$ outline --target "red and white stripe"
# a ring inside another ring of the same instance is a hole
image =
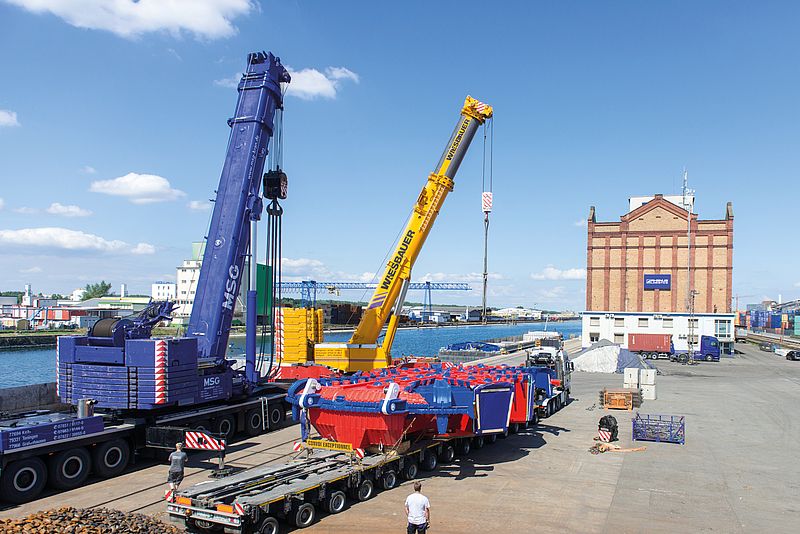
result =
[[[353,451],[353,453],[357,458],[362,459],[363,459],[365,455],[365,451],[363,449],[359,448],[354,448]]]
[[[603,429],[599,429],[598,433],[600,440],[600,441],[608,443],[611,442],[611,432]]]
[[[239,515],[245,515],[245,511],[243,506],[237,502],[233,502],[233,507],[234,513],[235,513]]]
[[[493,192],[482,192],[482,208],[483,212],[488,213],[492,211],[493,196]]]
[[[480,113],[484,112],[487,106],[485,103],[478,101],[476,101],[476,107],[475,105],[476,110]]]
[[[293,446],[293,450],[296,452],[302,450],[303,448],[303,442],[294,442]]]
[[[225,444],[224,440],[219,440],[203,432],[197,431],[187,431],[185,434],[185,448],[199,450],[206,450],[221,451],[225,449]]]
[[[275,331],[275,354],[278,360],[281,361],[283,356],[284,348],[284,321],[283,308],[277,308],[275,311],[275,323],[274,327]]]
[[[155,404],[162,404],[166,403],[166,367],[167,345],[166,341],[162,340],[157,340],[155,344]]]
[[[171,489],[169,489],[165,491],[165,500],[168,502],[173,502],[174,500],[174,491]]]

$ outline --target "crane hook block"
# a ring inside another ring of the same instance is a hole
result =
[[[280,169],[271,170],[264,174],[264,196],[269,199],[273,200],[278,199],[286,199],[288,191],[288,178],[285,172]]]

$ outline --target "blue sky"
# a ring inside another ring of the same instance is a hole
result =
[[[206,231],[210,212],[204,209],[218,182],[237,93],[230,85],[251,50],[272,50],[297,74],[286,102],[284,164],[290,180],[290,198],[284,202],[284,272],[295,279],[361,280],[377,270],[447,140],[466,93],[495,107],[494,180],[495,207],[490,229],[490,304],[575,309],[584,307],[585,227],[581,224],[593,204],[600,220],[615,220],[627,211],[628,196],[679,192],[681,169],[687,166],[700,218],[723,218],[726,201],[733,201],[735,220],[734,291],[747,300],[800,298],[796,208],[800,142],[798,6],[791,2],[416,2],[400,4],[221,0],[115,2],[64,0],[0,0],[0,289],[11,290],[29,282],[42,292],[66,292],[102,278],[144,293],[155,279],[174,279],[176,267]],[[414,271],[415,278],[474,282],[475,292],[437,296],[447,302],[479,303],[482,264],[481,139],[477,137]]]

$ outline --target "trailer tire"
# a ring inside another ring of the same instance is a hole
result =
[[[485,436],[485,443],[488,444],[494,444],[497,440],[497,434],[490,434]]]
[[[330,495],[325,502],[325,509],[328,513],[333,514],[339,513],[344,510],[347,501],[345,493],[341,491],[334,491]]]
[[[278,426],[284,421],[285,417],[285,411],[284,407],[282,403],[277,404],[269,407],[268,413],[269,421],[269,428],[273,428]]]
[[[292,523],[299,528],[305,528],[313,524],[316,518],[316,510],[313,504],[309,503],[303,503],[297,507],[292,518]]]
[[[411,480],[415,479],[418,473],[419,468],[417,463],[413,460],[407,460],[401,473],[403,478],[407,480]]]
[[[18,504],[30,501],[37,497],[44,487],[47,480],[47,470],[43,461],[38,456],[12,462],[4,468],[0,477],[0,488],[4,500],[13,503]]]
[[[48,478],[50,485],[55,488],[63,490],[70,489],[80,486],[87,478],[91,469],[91,458],[87,450],[82,447],[79,447],[60,452],[51,457],[48,462]]]
[[[222,439],[230,440],[236,432],[236,419],[231,415],[225,415],[215,419],[213,426],[213,432]]]
[[[267,517],[261,521],[257,528],[256,532],[259,534],[278,534],[280,528],[279,523],[277,519],[273,517]]]
[[[245,431],[248,436],[254,437],[260,435],[263,430],[262,414],[260,409],[249,409],[245,415]]]
[[[209,420],[202,420],[200,421],[196,421],[189,425],[192,430],[209,433],[213,430]]]
[[[448,444],[443,444],[439,456],[440,463],[445,464],[451,463],[455,457],[455,450],[452,444],[446,443]]]
[[[481,449],[484,445],[485,443],[484,436],[480,435],[481,436],[475,436],[472,440],[472,447],[477,450],[477,449]]]
[[[508,432],[511,434],[517,434],[519,430],[519,424],[517,423],[511,423],[508,428]]]
[[[127,442],[122,439],[116,439],[98,444],[92,451],[92,460],[93,470],[95,474],[103,478],[110,478],[118,475],[127,467],[130,457],[130,448]]]
[[[393,488],[397,485],[398,480],[397,475],[393,470],[386,470],[381,478],[381,489],[385,490],[389,490]]]
[[[353,495],[358,501],[362,502],[367,500],[371,498],[374,494],[374,484],[372,480],[368,479],[364,479],[358,486],[355,490]]]
[[[456,442],[456,452],[459,456],[463,456],[468,455],[471,449],[471,442],[470,438],[462,438]]]
[[[438,459],[436,454],[429,449],[425,451],[421,465],[422,469],[427,471],[431,471],[435,470],[438,465]]]

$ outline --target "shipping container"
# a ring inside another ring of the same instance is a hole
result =
[[[630,333],[628,336],[628,349],[633,352],[642,353],[647,353],[668,354],[672,353],[671,343],[671,334],[652,334]]]

